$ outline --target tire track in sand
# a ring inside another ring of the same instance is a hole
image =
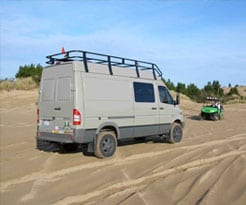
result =
[[[191,187],[188,188],[186,192],[175,204],[179,205],[186,204],[194,204],[199,205],[204,199],[208,193],[211,193],[211,187],[213,187],[226,169],[231,166],[231,164],[241,155],[239,155],[232,158],[226,158],[222,161],[206,171],[206,172],[200,174],[196,180],[194,182]]]
[[[217,140],[195,145],[187,145],[170,149],[158,151],[139,154],[132,155],[128,157],[124,158],[117,158],[107,159],[87,164],[79,165],[80,166],[71,167],[49,173],[45,171],[34,172],[34,173],[26,175],[20,178],[10,180],[5,182],[1,182],[0,192],[6,192],[10,186],[16,185],[29,182],[38,180],[41,178],[45,181],[50,181],[63,176],[69,174],[79,171],[90,169],[98,168],[104,166],[117,166],[129,164],[133,163],[135,160],[139,160],[147,158],[151,158],[156,156],[161,155],[172,152],[174,152],[181,149],[190,150],[194,149],[208,146],[221,144],[234,141],[242,140],[246,140],[245,135],[246,137],[246,133],[241,133],[222,140]]]
[[[172,168],[150,175],[136,179],[129,180],[125,182],[121,182],[100,190],[90,192],[86,194],[80,195],[70,196],[63,199],[53,204],[54,205],[66,205],[74,203],[82,203],[92,199],[92,198],[106,195],[121,191],[130,187],[133,188],[133,187],[137,187],[143,184],[146,184],[158,179],[158,178],[162,178],[174,173],[182,171],[186,171],[198,169],[205,166],[209,166],[210,164],[218,162],[218,161],[226,158],[240,155],[246,153],[246,151],[234,151],[227,153],[219,156],[208,158],[197,160]]]
[[[46,179],[48,178],[40,178],[36,180],[35,180],[31,188],[30,192],[23,196],[21,199],[22,202],[29,200],[35,197],[35,196],[39,190],[39,188],[50,182],[53,182],[59,180],[55,178],[51,179],[51,178]],[[53,161],[56,156],[52,155],[54,156],[50,156],[44,163],[43,170],[40,172],[45,173],[51,166]]]

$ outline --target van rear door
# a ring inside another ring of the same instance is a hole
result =
[[[67,133],[71,133],[72,131],[71,127],[73,122],[73,118],[74,94],[73,89],[74,85],[73,68],[73,64],[69,63],[70,64],[65,64],[48,67],[43,70],[40,88],[39,111],[39,131],[44,132],[61,133],[59,134]]]

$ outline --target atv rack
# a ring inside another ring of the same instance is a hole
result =
[[[162,78],[162,73],[161,71],[156,64],[132,59],[108,55],[97,53],[79,50],[71,50],[69,51],[63,52],[51,55],[49,55],[45,58],[48,58],[47,64],[58,64],[62,62],[77,61],[83,61],[84,63],[85,71],[89,73],[88,64],[86,63],[90,62],[91,63],[104,64],[108,65],[108,67],[110,75],[114,75],[113,74],[112,66],[116,66],[128,68],[135,68],[136,72],[138,78],[140,78],[140,74],[139,70],[152,70],[155,81],[158,77]]]
[[[209,101],[218,101],[220,100],[216,97],[206,97],[206,100]]]

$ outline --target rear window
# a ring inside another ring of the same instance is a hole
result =
[[[55,97],[55,83],[56,83],[55,79],[45,79],[42,84],[42,91],[41,95],[42,101],[53,101]]]
[[[70,87],[71,83],[71,78],[69,77],[65,77],[67,78],[59,78],[57,81],[57,101],[67,101],[71,99],[71,91],[70,93],[71,89]]]
[[[71,100],[71,78],[69,77],[64,77],[66,78],[50,79],[46,79],[43,81],[41,97],[42,99],[42,101],[67,101]]]
[[[135,102],[146,102],[148,103],[155,102],[154,89],[153,84],[148,83],[144,83],[134,82],[134,90],[135,98]]]

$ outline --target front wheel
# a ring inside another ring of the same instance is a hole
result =
[[[115,153],[117,145],[117,141],[115,133],[112,131],[103,131],[99,133],[96,140],[95,155],[99,158],[104,158],[113,156],[114,152]]]
[[[203,113],[201,113],[200,116],[200,120],[205,120],[206,119],[206,115]]]
[[[218,113],[214,113],[213,117],[211,118],[215,121],[216,121],[220,119],[219,114]]]
[[[173,123],[172,127],[171,127],[169,135],[169,140],[167,140],[171,143],[178,143],[182,140],[183,132],[182,126],[178,123]]]

